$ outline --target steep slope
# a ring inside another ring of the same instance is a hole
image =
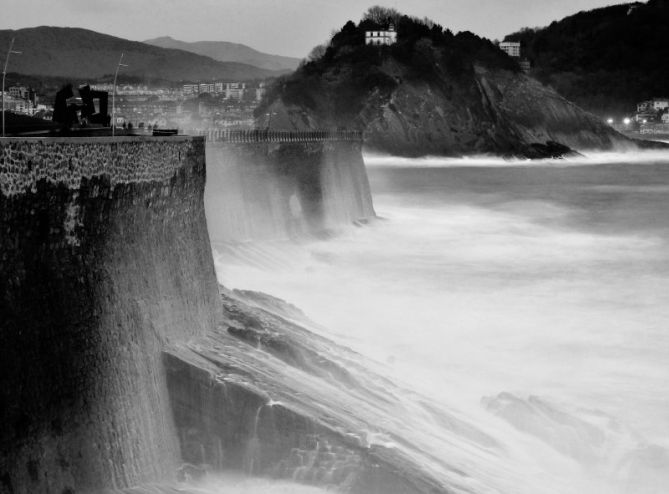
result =
[[[541,81],[554,87],[560,94],[587,109],[606,116],[625,114],[634,110],[636,102],[656,96],[667,97],[669,76],[669,38],[665,35],[669,21],[669,2],[665,0],[651,0],[646,3],[638,2],[612,6],[578,13],[539,29],[524,29],[505,38],[522,42],[525,53],[533,63],[532,73]]]
[[[298,66],[300,59],[296,58],[264,53],[242,44],[220,41],[209,41],[185,42],[166,36],[144,41],[144,43],[162,48],[177,49],[190,52],[209,57],[215,60],[223,62],[238,62],[268,70],[277,71],[294,71]]]
[[[448,155],[483,153],[537,157],[559,154],[565,149],[553,141],[574,149],[602,149],[630,145],[628,141],[593,116],[521,72],[515,63],[489,41],[467,32],[454,35],[438,26],[404,16],[396,20],[398,40],[393,46],[365,46],[364,31],[384,27],[374,21],[364,20],[357,25],[350,21],[332,39],[320,58],[310,61],[292,75],[278,81],[257,113],[260,119],[269,112],[275,113],[271,125],[290,128],[344,126],[364,130],[366,147],[381,151],[413,156],[429,154]]]
[[[20,50],[23,54],[12,58],[9,71],[21,74],[49,76],[74,77],[81,79],[92,78],[113,74],[117,66],[120,54],[124,52],[124,61],[128,66],[123,68],[122,74],[133,76],[171,81],[190,81],[218,79],[241,80],[266,77],[276,75],[274,72],[239,63],[216,61],[210,58],[183,51],[156,47],[79,28],[43,27],[0,31],[0,46],[9,46],[11,38],[15,38],[15,49]]]

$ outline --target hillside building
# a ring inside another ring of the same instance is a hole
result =
[[[504,41],[499,44],[499,48],[505,52],[511,57],[520,58],[521,56],[521,42]]]
[[[519,42],[505,41],[498,44],[498,47],[508,55],[516,60],[519,66],[524,73],[527,74],[529,73],[531,68],[531,64],[530,60],[524,57],[521,57],[521,43]]]
[[[648,100],[644,101],[637,104],[637,112],[656,111],[664,110],[669,108],[669,98],[655,98]]]
[[[655,122],[661,119],[660,114],[669,110],[669,98],[657,97],[652,99],[641,102],[637,104],[637,111],[635,115],[635,121],[642,123]]]
[[[393,24],[390,24],[388,30],[384,31],[365,31],[365,45],[391,45],[397,42],[397,34]]]

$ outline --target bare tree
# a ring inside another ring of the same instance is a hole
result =
[[[307,58],[308,61],[316,61],[323,57],[327,49],[327,45],[323,44],[314,47],[310,52]]]
[[[363,16],[363,20],[369,20],[376,23],[381,25],[391,23],[391,22],[397,24],[402,15],[402,14],[395,9],[391,8],[382,7],[377,5],[370,8],[367,11]]]

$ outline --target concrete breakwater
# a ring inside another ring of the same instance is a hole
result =
[[[275,231],[289,232],[288,219],[309,233],[374,215],[359,142],[216,144],[207,151],[210,164],[206,165],[204,137],[120,138],[12,138],[0,140],[0,421],[0,493],[51,492],[61,494],[121,489],[142,483],[173,480],[190,444],[179,422],[182,418],[169,391],[170,369],[181,368],[178,359],[165,359],[189,342],[201,341],[221,324],[224,314],[216,283],[203,199],[207,172],[220,172],[221,195],[233,194],[233,199],[211,214],[224,217],[213,229],[236,240],[254,229],[252,222],[267,214]],[[229,219],[241,215],[245,230]],[[239,467],[218,457],[218,466]],[[204,416],[217,415],[215,410],[202,410]],[[229,456],[232,446],[222,445]],[[240,182],[225,183],[236,176]]]
[[[369,184],[362,157],[362,142],[353,141],[296,142],[277,143],[253,142],[247,144],[224,142],[207,142],[207,184],[205,203],[210,235],[214,243],[285,239],[308,235],[317,235],[357,221],[363,221],[375,216]]]

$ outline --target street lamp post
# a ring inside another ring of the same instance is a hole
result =
[[[7,54],[4,65],[2,77],[2,137],[5,137],[5,82],[8,63],[11,54],[21,54],[22,52],[13,50],[15,38],[12,38]]]
[[[116,135],[115,134],[115,124],[116,126],[115,117],[115,98],[117,78],[120,67],[127,67],[127,65],[122,63],[123,56],[123,52],[122,52],[116,69],[113,83],[112,102],[112,136]]]

